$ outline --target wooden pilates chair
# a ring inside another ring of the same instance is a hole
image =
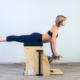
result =
[[[49,60],[53,58],[50,58],[52,57],[46,56],[46,54],[43,49],[43,43],[39,42],[27,42],[25,43],[24,44],[24,50],[26,58],[26,67],[24,69],[23,75],[27,76],[31,75],[34,76],[32,75],[37,76],[41,76],[56,75],[63,75],[63,72],[59,69],[50,69],[50,64],[60,59],[58,58],[60,57],[55,57],[54,55],[54,59],[51,61]]]

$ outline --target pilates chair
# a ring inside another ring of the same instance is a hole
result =
[[[60,59],[58,58],[60,57],[55,57],[57,56],[53,55],[54,59],[52,57],[46,56],[46,54],[43,49],[43,43],[39,42],[27,42],[25,43],[24,44],[24,50],[26,58],[26,68],[24,68],[24,70],[23,75],[28,76],[41,76],[56,75],[63,75],[63,72],[59,69],[50,69],[50,64]]]

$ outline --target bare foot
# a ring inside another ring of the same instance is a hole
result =
[[[2,42],[6,41],[6,37],[0,37],[0,42]]]

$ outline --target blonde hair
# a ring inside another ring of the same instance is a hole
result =
[[[66,17],[62,15],[58,15],[56,18],[54,27],[55,26],[60,27],[60,22],[65,21],[67,18]]]

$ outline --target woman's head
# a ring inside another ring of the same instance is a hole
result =
[[[59,15],[56,17],[55,24],[57,27],[63,26],[67,23],[65,21],[67,18],[66,17],[62,15]]]

